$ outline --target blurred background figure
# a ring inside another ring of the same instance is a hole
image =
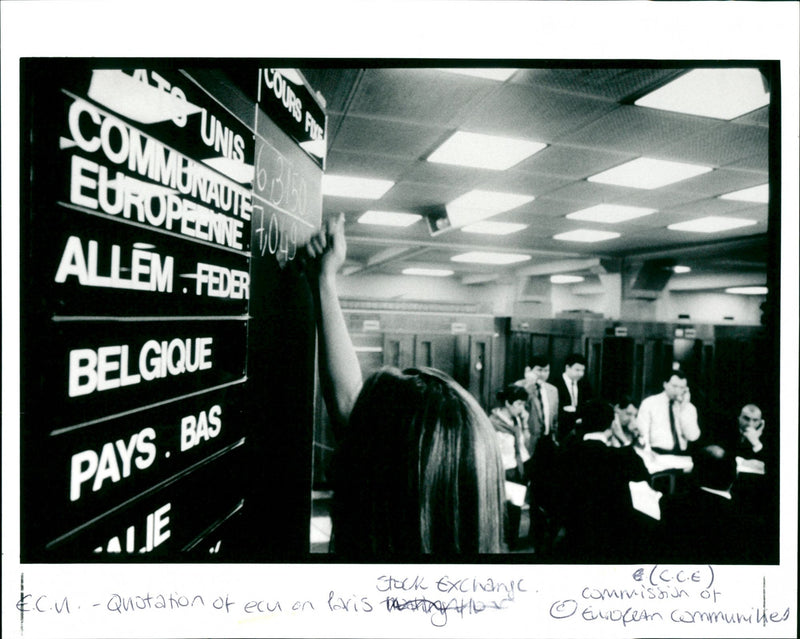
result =
[[[525,407],[528,397],[527,391],[522,387],[511,383],[496,394],[500,405],[492,410],[489,416],[496,432],[506,481],[511,484],[506,490],[506,510],[507,514],[506,539],[509,549],[513,550],[518,546],[522,508],[526,498],[529,480],[529,461],[531,457],[528,446],[531,437],[528,424],[528,413]]]
[[[581,420],[559,450],[557,481],[560,487],[558,515],[563,528],[562,537],[554,550],[556,559],[567,561],[596,562],[620,560],[624,557],[636,556],[635,549],[642,539],[638,524],[639,518],[633,509],[628,482],[646,481],[649,476],[643,462],[631,446],[613,448],[606,445],[605,436],[613,419],[614,413],[610,403],[594,398],[585,404]]]
[[[732,455],[719,446],[712,445],[701,448],[693,456],[693,486],[689,491],[663,497],[661,501],[661,516],[662,556],[664,562],[685,563],[748,563],[760,554],[760,549],[747,520],[751,515],[731,492],[736,476],[736,461]]]
[[[529,539],[536,552],[543,554],[548,553],[557,530],[552,516],[557,507],[557,499],[558,485],[555,476],[555,462],[557,442],[559,406],[558,391],[552,384],[548,383],[550,368],[549,360],[543,356],[534,356],[529,366],[525,367],[523,379],[516,382],[527,390],[529,398],[528,407],[530,432],[529,451],[532,458],[529,462],[530,487],[528,497],[530,508],[530,524]]]

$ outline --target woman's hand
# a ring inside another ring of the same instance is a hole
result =
[[[327,219],[321,230],[306,243],[307,256],[319,267],[319,310],[317,316],[320,351],[319,363],[320,371],[320,382],[324,399],[335,428],[340,429],[345,427],[362,385],[362,376],[359,362],[348,331],[338,298],[336,287],[336,274],[346,259],[346,242],[344,232],[344,213]]]
[[[319,232],[310,238],[306,245],[306,251],[312,259],[319,257],[320,277],[329,281],[333,280],[346,259],[346,241],[344,233],[344,214],[340,213],[335,217],[327,219]]]

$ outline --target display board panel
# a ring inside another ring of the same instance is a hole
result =
[[[265,71],[257,61],[237,61],[235,72],[210,62],[23,60],[22,239],[22,333],[21,534],[23,562],[183,559],[299,561],[307,551],[315,340],[313,302],[299,249],[320,225],[325,118],[309,87],[297,90],[311,114],[307,138],[272,122],[276,96],[257,99]],[[287,70],[271,70],[270,81],[282,83]]]

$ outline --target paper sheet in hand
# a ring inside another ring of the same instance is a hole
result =
[[[651,450],[635,448],[636,451],[642,459],[650,475],[667,470],[679,469],[690,473],[693,467],[693,462],[691,457],[687,455],[659,454]]]
[[[641,481],[637,482],[629,482],[632,504],[635,509],[656,520],[660,520],[660,510],[659,501],[662,496],[661,492],[653,490],[646,481]]]
[[[749,473],[763,475],[765,474],[765,464],[763,461],[755,459],[747,459],[737,456],[736,461],[737,473]]]
[[[505,483],[505,489],[506,497],[514,506],[522,507],[525,501],[525,497],[527,489],[525,485],[507,481]]]

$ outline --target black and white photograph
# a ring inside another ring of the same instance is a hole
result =
[[[486,46],[445,56],[411,53],[329,55],[270,46],[264,56],[233,46],[230,55],[165,55],[161,50],[21,53],[15,61],[18,122],[3,122],[4,166],[8,166],[7,130],[16,133],[16,203],[8,206],[4,174],[3,236],[16,217],[15,299],[10,298],[5,257],[3,319],[16,315],[16,412],[7,401],[9,363],[3,365],[4,519],[4,613],[15,636],[677,636],[791,636],[796,629],[796,569],[797,398],[781,390],[797,386],[797,61],[764,47],[716,57],[698,52],[564,53],[486,54]],[[6,521],[16,525],[10,554]],[[12,345],[4,327],[4,361]],[[530,628],[526,609],[543,622]]]

